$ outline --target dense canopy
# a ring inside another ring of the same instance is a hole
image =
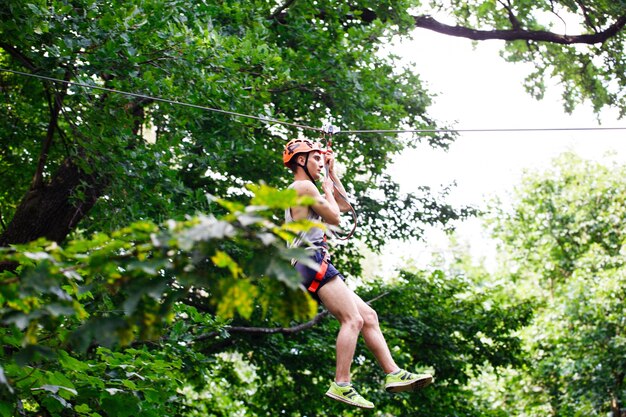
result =
[[[329,350],[336,325],[300,290],[289,260],[303,254],[286,246],[293,235],[311,224],[282,225],[281,210],[300,201],[285,188],[289,177],[279,158],[285,140],[299,136],[320,139],[319,127],[329,122],[345,130],[448,127],[429,116],[431,97],[419,77],[419,64],[404,68],[384,48],[394,36],[409,37],[416,28],[477,40],[501,39],[506,60],[532,62],[535,70],[525,81],[529,94],[541,98],[547,77],[555,77],[563,87],[563,104],[567,111],[588,100],[598,112],[608,105],[625,112],[624,28],[626,5],[623,1],[403,1],[206,0],[3,0],[0,10],[0,230],[0,416],[31,415],[277,415],[336,415],[337,406],[298,398],[319,398],[332,367]],[[404,409],[429,410],[430,415],[485,415],[486,410],[467,390],[467,384],[486,364],[495,368],[521,364],[522,344],[516,332],[530,322],[531,302],[497,299],[500,289],[484,290],[471,279],[442,272],[406,271],[383,282],[372,282],[359,290],[379,304],[390,341],[408,367],[432,366],[444,388],[394,400],[376,391],[375,363],[363,352],[356,371],[383,413],[402,414]],[[449,206],[444,193],[421,187],[417,193],[403,194],[387,170],[397,154],[421,141],[445,149],[455,137],[447,132],[416,135],[335,135],[333,145],[360,219],[355,239],[338,248],[337,264],[353,278],[360,277],[359,243],[376,251],[391,239],[419,239],[428,224],[450,228],[454,221],[475,214],[473,208]],[[216,111],[167,103],[154,97],[222,110]],[[261,120],[270,118],[290,122],[284,125]],[[27,74],[67,81],[55,82]]]

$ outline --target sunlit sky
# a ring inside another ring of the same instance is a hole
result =
[[[621,127],[626,126],[626,121],[617,119],[617,111],[606,111],[599,116],[601,124],[588,106],[579,107],[572,116],[565,113],[560,98],[562,92],[554,81],[544,100],[536,101],[523,89],[523,79],[532,70],[528,65],[507,63],[497,54],[502,45],[501,41],[486,41],[474,46],[469,40],[441,35],[418,28],[414,40],[397,47],[394,52],[417,64],[417,70],[430,91],[437,94],[430,112],[438,120],[454,123],[454,127],[459,129]],[[427,185],[436,189],[455,181],[457,185],[450,195],[449,201],[454,204],[469,204],[484,208],[487,200],[497,195],[506,199],[507,193],[518,183],[525,170],[539,170],[547,168],[553,158],[566,151],[572,151],[586,158],[608,161],[615,160],[626,163],[626,131],[582,131],[491,133],[462,133],[447,152],[420,145],[417,150],[407,150],[397,161],[390,171],[405,192],[411,192],[419,185]],[[446,253],[448,245],[443,233],[433,230],[428,233],[426,242],[395,243],[388,246],[384,260],[383,273],[409,259],[421,266],[428,267],[433,251]],[[488,266],[493,266],[494,247],[484,235],[478,221],[473,220],[458,225],[460,240],[470,246],[472,255],[477,259],[485,256]]]

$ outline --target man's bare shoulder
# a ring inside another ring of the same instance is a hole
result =
[[[298,180],[293,183],[293,189],[295,189],[299,195],[309,195],[316,196],[320,194],[316,186],[311,181],[305,180]]]

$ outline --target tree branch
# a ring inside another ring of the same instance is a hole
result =
[[[509,0],[507,5],[503,1],[498,1],[505,9],[506,10],[508,14],[509,20],[511,22],[512,28],[516,30],[520,30],[522,27],[519,21],[513,12],[513,10],[510,2]]]
[[[562,22],[564,27],[564,31],[567,32],[567,22],[560,16],[556,10],[554,2],[554,0],[550,0],[550,10],[552,14]],[[588,20],[587,23],[590,27],[594,27]],[[594,33],[598,31],[594,28]]]
[[[48,156],[52,143],[54,135],[54,131],[58,129],[58,120],[59,114],[62,109],[63,100],[67,92],[67,87],[61,92],[56,92],[50,97],[48,92],[50,112],[51,114],[46,136],[39,158],[37,168],[31,184],[31,190],[41,187],[43,180],[43,173]],[[35,73],[39,72],[37,68],[28,57],[12,46],[4,42],[0,42],[0,48],[4,49],[7,53],[23,66]],[[70,76],[69,69],[65,74],[65,80],[69,82]]]
[[[565,45],[576,44],[595,44],[604,42],[619,33],[626,25],[626,15],[618,17],[615,22],[603,31],[598,32],[596,27],[592,23],[587,8],[581,6],[586,22],[594,32],[593,34],[567,35],[546,31],[526,30],[521,28],[521,24],[512,12],[512,8],[502,1],[498,1],[509,13],[509,19],[514,29],[502,30],[479,30],[463,26],[454,26],[442,23],[428,15],[413,16],[415,27],[431,30],[445,35],[466,38],[477,41],[488,40],[503,40],[508,41],[521,40],[552,43]],[[369,24],[379,17],[375,12],[367,8],[361,8],[359,18],[362,23]],[[282,23],[286,23],[286,14],[282,6],[271,16]],[[345,16],[348,21],[356,17],[350,14]],[[583,2],[579,0],[575,0],[579,7]],[[320,13],[319,18],[324,19],[324,13]],[[286,6],[294,2],[289,0]]]
[[[276,9],[269,17],[269,19],[277,19],[282,13],[284,11],[292,5],[297,0],[287,0],[284,4]]]
[[[329,314],[328,310],[324,310],[319,313],[311,320],[308,322],[302,323],[298,325],[286,328],[282,327],[263,328],[259,327],[251,327],[233,326],[224,328],[229,332],[234,333],[263,334],[294,334],[311,328],[323,320]],[[389,294],[389,292],[385,292],[366,302],[369,306],[372,303]],[[207,335],[202,335],[195,339],[195,341],[203,340],[216,336],[215,332]]]
[[[581,9],[582,10],[585,21],[589,27],[593,28],[594,32],[598,33],[597,32],[597,29],[594,24],[594,23],[591,18],[589,11],[585,4],[581,1],[579,0],[575,0],[575,2]]]
[[[592,34],[572,35],[563,35],[546,31],[532,31],[519,29],[507,30],[478,30],[460,26],[453,26],[442,23],[427,15],[414,16],[415,26],[451,36],[467,38],[473,40],[495,40],[495,39],[508,41],[519,40],[526,40],[567,45],[574,44],[592,44],[601,43],[614,36],[626,26],[626,16],[621,16],[611,25],[603,31]]]
[[[274,334],[278,333],[285,334],[294,334],[311,328],[323,320],[329,314],[328,310],[324,310],[318,313],[311,321],[287,328],[279,327],[270,328],[250,327],[241,327],[235,326],[227,327],[226,330],[231,333],[267,334]]]
[[[0,41],[0,48],[4,49],[6,52],[22,65],[27,68],[32,72],[36,72],[37,69],[33,63],[23,54],[18,50],[10,45]]]
[[[41,187],[43,183],[43,174],[48,157],[49,152],[52,145],[55,130],[58,130],[58,119],[63,105],[63,101],[67,91],[67,86],[60,92],[54,92],[49,99],[50,115],[50,119],[45,140],[39,157],[37,168],[32,181],[31,190]],[[70,78],[70,72],[67,70],[64,78],[68,82]]]

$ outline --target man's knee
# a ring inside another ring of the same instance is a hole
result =
[[[369,307],[360,313],[362,317],[364,322],[364,326],[377,326],[378,324],[378,316],[375,310]]]
[[[365,323],[365,321],[363,317],[359,314],[354,314],[349,316],[344,319],[342,324],[349,326],[354,329],[358,331],[360,331],[363,327]]]

